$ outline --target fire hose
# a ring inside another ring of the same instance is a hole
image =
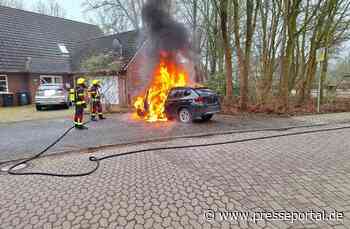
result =
[[[249,138],[234,140],[224,141],[211,143],[190,145],[181,145],[165,147],[154,147],[131,151],[104,156],[99,158],[94,156],[89,157],[89,161],[94,162],[96,166],[91,170],[86,172],[74,174],[63,174],[44,172],[21,172],[13,171],[15,168],[23,164],[25,164],[38,158],[63,139],[75,126],[69,128],[58,138],[52,143],[39,153],[30,158],[15,164],[8,169],[8,174],[13,175],[38,175],[42,176],[65,177],[81,177],[90,175],[98,170],[100,166],[100,162],[108,159],[120,157],[154,151],[170,150],[179,149],[183,149],[201,147],[207,147],[221,145],[241,143],[262,140],[292,136],[325,132],[342,130],[346,129],[350,129],[349,125],[345,126],[322,129],[301,131],[297,132],[271,135]],[[283,131],[300,128],[310,128],[324,126],[329,126],[333,124],[317,124],[315,125],[293,126],[288,127],[276,128],[263,129],[235,131],[234,133],[264,132],[265,131]],[[219,133],[215,135],[222,135],[222,133]],[[83,123],[88,124],[89,122]],[[227,134],[228,132],[224,133]]]

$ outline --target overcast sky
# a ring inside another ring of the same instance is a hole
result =
[[[81,6],[84,1],[85,0],[57,0],[66,11],[67,15],[66,14],[66,18],[78,21],[84,22],[88,22],[84,16],[83,14],[83,10]],[[33,5],[38,1],[36,0],[26,0],[24,4],[25,4],[25,8],[30,9],[32,5]],[[44,0],[42,1],[46,1],[48,0]]]
[[[85,21],[84,17],[83,16],[83,10],[81,6],[84,0],[59,0],[60,4],[64,7],[67,12],[67,16],[66,17],[73,20],[81,21]]]

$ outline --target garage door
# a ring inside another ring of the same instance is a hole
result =
[[[114,105],[118,105],[120,103],[119,96],[119,92],[118,77],[116,76],[99,76],[93,79],[97,79],[101,81],[102,92],[104,95],[102,99],[102,103]]]

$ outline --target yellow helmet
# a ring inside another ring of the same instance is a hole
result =
[[[95,85],[99,85],[100,84],[100,80],[95,79],[95,80],[92,81],[92,84]]]
[[[85,83],[85,79],[83,78],[78,78],[77,83],[78,84],[80,85]]]

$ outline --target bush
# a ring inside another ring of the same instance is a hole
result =
[[[211,76],[207,82],[206,81],[205,86],[215,91],[221,96],[225,96],[226,92],[226,81],[224,73],[216,73],[215,75]]]
[[[328,89],[325,94],[324,101],[326,103],[334,103],[336,100],[336,96],[337,94],[335,89]]]
[[[119,70],[120,66],[120,63],[114,62],[113,63],[113,59],[111,55],[103,54],[99,54],[101,55],[95,55],[91,56],[82,63],[83,68],[87,69],[90,72],[96,72],[100,70],[107,70],[105,69],[114,70]]]

